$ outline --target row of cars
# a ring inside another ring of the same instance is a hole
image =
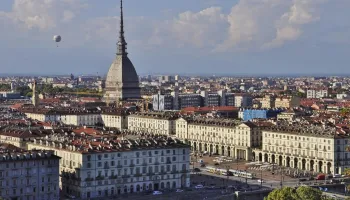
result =
[[[164,193],[161,191],[153,191],[153,193],[151,194],[156,195],[160,195]],[[183,192],[183,190],[179,189],[177,189],[176,192],[179,193],[179,192]]]

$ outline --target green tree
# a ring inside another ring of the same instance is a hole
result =
[[[303,200],[318,200],[322,198],[322,191],[316,189],[311,187],[305,186],[300,186],[302,187],[298,187],[296,190],[297,195]]]
[[[308,186],[301,186],[296,189],[294,188],[288,187],[284,187],[281,189],[276,189],[271,192],[265,199],[266,200],[328,200],[332,198],[330,198],[322,195],[322,191],[316,189]]]

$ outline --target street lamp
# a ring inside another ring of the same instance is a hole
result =
[[[282,189],[283,186],[283,166],[281,166],[281,178],[280,185]]]
[[[260,184],[260,188],[262,188],[262,181],[263,183],[262,174],[262,168],[260,169],[261,175]]]

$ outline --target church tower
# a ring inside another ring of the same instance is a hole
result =
[[[38,95],[36,90],[37,88],[37,83],[35,79],[33,83],[32,89],[33,93],[32,91],[32,105],[33,103],[34,107],[37,107],[39,103],[39,100]]]
[[[105,84],[104,99],[108,103],[117,102],[121,100],[141,99],[140,89],[139,84],[139,79],[136,71],[132,63],[128,57],[127,48],[127,44],[124,35],[123,5],[121,0],[120,3],[120,24],[119,39],[117,45],[117,51],[116,56],[108,71]]]

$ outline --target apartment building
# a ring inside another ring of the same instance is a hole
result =
[[[101,115],[102,124],[106,127],[117,128],[121,130],[121,129],[125,129],[127,128],[128,120],[128,113],[123,111],[105,111],[107,112],[102,112]]]
[[[251,122],[243,122],[232,120],[217,119],[193,118],[179,118],[176,122],[176,137],[190,144],[193,151],[207,152],[213,154],[223,155],[239,159],[252,160],[252,149],[261,146],[261,132],[259,126],[263,125]]]
[[[328,95],[328,89],[308,89],[306,94],[307,98],[320,98],[327,97]]]
[[[234,99],[235,107],[251,107],[253,104],[253,99],[251,95],[245,94],[238,94],[236,95],[235,96],[235,101]]]
[[[28,149],[45,149],[55,151],[55,154],[63,158],[60,163],[61,186],[62,192],[82,199],[115,197],[121,194],[141,192],[149,190],[172,189],[190,186],[190,175],[189,171],[190,155],[190,147],[179,140],[164,136],[155,136],[133,132],[124,133],[121,135],[104,133],[99,135],[94,136],[81,134],[71,134],[65,135],[53,134],[43,139],[34,140],[33,143],[28,144]]]
[[[253,150],[253,156],[254,160],[272,163],[287,167],[296,168],[302,170],[334,174],[339,174],[343,173],[345,169],[350,167],[350,163],[348,160],[350,157],[350,136],[348,132],[332,127],[326,127],[307,124],[284,124],[265,128],[262,132],[262,149]]]
[[[287,96],[283,97],[277,97],[275,100],[275,108],[291,108],[300,106],[300,98],[295,96]]]
[[[264,95],[266,96],[262,98],[260,102],[261,104],[261,108],[265,108],[267,109],[274,108],[275,106],[275,98],[269,95]]]
[[[1,130],[0,131],[0,143],[5,143],[13,145],[19,148],[27,149],[26,143],[35,138],[45,137],[45,132],[40,130],[37,130],[33,129],[33,130],[17,128],[11,129],[5,128]]]
[[[35,200],[59,200],[59,157],[55,155],[53,151],[36,150],[26,151],[22,149],[13,149],[15,148],[7,149],[1,148],[0,153],[0,197],[3,199],[12,199]]]
[[[177,116],[179,115],[172,112],[155,112],[151,113],[136,113],[128,116],[128,124],[127,128],[131,131],[140,131],[150,133],[166,135],[175,135],[176,133],[176,128],[175,124],[177,119],[180,118]]]
[[[57,109],[35,108],[31,108],[29,109],[25,109],[21,111],[29,118],[40,121],[47,122],[61,122],[65,124],[70,125],[80,126],[85,125],[89,126],[103,123],[100,112],[95,110],[71,109],[63,109],[61,110]]]

